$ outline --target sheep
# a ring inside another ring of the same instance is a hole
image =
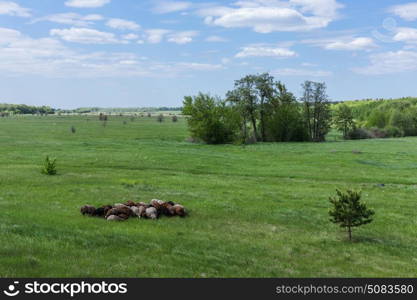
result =
[[[151,201],[151,206],[155,207],[160,215],[161,214],[162,214],[166,216],[173,216],[174,214],[173,206],[176,204],[170,201],[168,202],[161,201],[163,200],[154,199],[152,200]]]
[[[146,217],[146,209],[149,208],[149,206],[148,208],[145,204],[144,206],[139,206],[138,209],[138,216],[139,218],[143,218]]]
[[[82,215],[87,215],[85,214],[92,216],[96,210],[96,208],[90,205],[86,205],[82,207],[81,207],[80,211]]]
[[[104,217],[107,213],[109,210],[113,208],[111,205],[107,205],[100,207],[96,209],[93,215],[99,217]]]
[[[137,206],[135,205],[137,204],[132,201],[131,200],[127,201],[124,205],[125,205],[129,207]]]
[[[158,217],[158,212],[156,208],[154,207],[150,207],[146,209],[145,213],[147,218],[152,219],[157,219]]]
[[[185,209],[184,206],[180,205],[181,204],[176,204],[173,206],[174,214],[175,215],[182,217],[185,217],[186,215],[187,214]]]
[[[123,221],[125,220],[120,217],[116,215],[112,215],[106,218],[108,222],[109,221]]]
[[[141,215],[140,217],[140,211],[139,207],[135,206],[131,206],[130,208],[133,214],[139,217],[140,219]]]
[[[143,202],[136,203],[130,200],[124,204],[118,203],[113,206],[109,205],[102,206],[96,209],[95,207],[88,205],[83,206],[80,212],[84,215],[86,214],[92,216],[104,217],[108,220],[125,220],[132,216],[136,216],[139,218],[157,219],[160,215],[185,217],[187,213],[184,206],[170,201],[165,202],[157,199],[152,199],[149,205]]]
[[[108,211],[106,214],[106,218],[107,218],[112,215],[115,215],[125,219],[129,218],[132,214],[132,213],[131,209],[125,206],[117,206],[109,210]]]

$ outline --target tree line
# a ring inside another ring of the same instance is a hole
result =
[[[340,126],[339,127],[347,139],[385,138],[390,137],[417,136],[417,98],[400,98],[402,99],[380,100],[350,101],[336,105],[334,109],[337,121],[344,119],[345,129]],[[348,123],[346,119],[350,120]]]
[[[54,114],[56,110],[48,106],[32,106],[21,104],[1,104],[0,102],[0,116],[14,115],[19,114]]]
[[[299,100],[292,93],[287,90],[286,86],[268,73],[249,75],[235,81],[234,89],[226,93],[225,99],[201,93],[195,96],[185,96],[183,104],[183,114],[187,116],[188,126],[193,138],[210,144],[237,143],[276,142],[304,141],[319,142],[325,141],[325,138],[331,127],[332,115],[325,83],[308,81],[302,84],[303,94]]]

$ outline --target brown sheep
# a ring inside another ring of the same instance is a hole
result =
[[[123,205],[125,205],[129,207],[136,206],[136,202],[135,204],[134,202],[130,200],[128,201]]]
[[[92,216],[93,216],[96,210],[96,208],[90,205],[86,205],[82,207],[81,208],[80,210],[81,214],[86,215],[86,214]]]
[[[107,205],[100,207],[96,209],[93,215],[99,217],[104,217],[107,213],[109,210],[113,208],[111,205]]]
[[[161,201],[163,200],[154,199],[152,200],[151,201],[151,206],[155,207],[157,209],[158,213],[167,216],[173,216],[174,214],[173,206],[176,204],[170,201],[168,202]]]
[[[110,209],[106,214],[106,220],[109,216],[114,215],[115,215],[125,219],[129,218],[132,214],[132,213],[131,209],[125,206],[117,206],[117,207]]]
[[[186,215],[187,214],[185,209],[184,206],[183,206],[179,204],[175,204],[173,207],[174,215],[180,216],[181,217],[185,217]]]

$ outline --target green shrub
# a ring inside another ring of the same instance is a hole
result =
[[[75,134],[76,132],[76,128],[73,126],[72,125],[70,129],[71,133]]]
[[[364,128],[355,128],[348,132],[346,139],[354,140],[361,139],[369,139],[373,137],[370,131]]]
[[[401,129],[397,127],[393,126],[389,126],[384,130],[387,132],[387,136],[390,137],[403,137],[404,135],[404,131]]]
[[[203,141],[209,144],[219,144],[230,143],[234,141],[239,130],[239,126],[241,122],[238,113],[235,111],[223,101],[221,101],[206,94],[199,93],[197,96],[193,97],[188,96],[184,98],[183,114],[188,116],[187,120],[192,138]]]
[[[172,115],[172,122],[176,123],[177,121],[178,123],[178,118],[175,114],[173,117]]]
[[[43,168],[42,167],[42,171],[41,169],[42,174],[49,175],[55,175],[57,174],[56,163],[56,159],[51,160],[48,155],[46,157]]]
[[[157,117],[157,121],[161,123],[164,121],[164,117],[163,114],[159,114]]]
[[[295,141],[293,142],[309,141],[309,136],[308,131],[303,121],[303,117],[297,105],[293,103],[283,103],[273,110],[271,114],[267,119],[267,126],[268,140],[276,142],[288,142]]]
[[[339,224],[339,226],[346,229],[348,234],[349,240],[352,240],[352,228],[361,226],[367,224],[371,223],[373,221],[372,216],[376,213],[372,210],[367,208],[366,204],[360,201],[361,197],[361,193],[356,191],[348,190],[344,193],[337,189],[337,197],[329,197],[330,203],[334,206],[329,210],[329,214],[331,218],[330,221],[336,224]]]

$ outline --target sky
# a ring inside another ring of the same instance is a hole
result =
[[[417,2],[393,0],[240,0],[228,1],[108,0],[22,0],[6,1],[0,0],[0,103],[10,103],[36,105],[49,105],[56,108],[107,107],[180,106],[185,95],[193,95],[201,91],[220,96],[233,88],[234,81],[248,74],[268,72],[285,84],[297,97],[302,93],[301,85],[306,79],[327,83],[329,99],[336,101],[369,98],[393,98],[417,95]]]

